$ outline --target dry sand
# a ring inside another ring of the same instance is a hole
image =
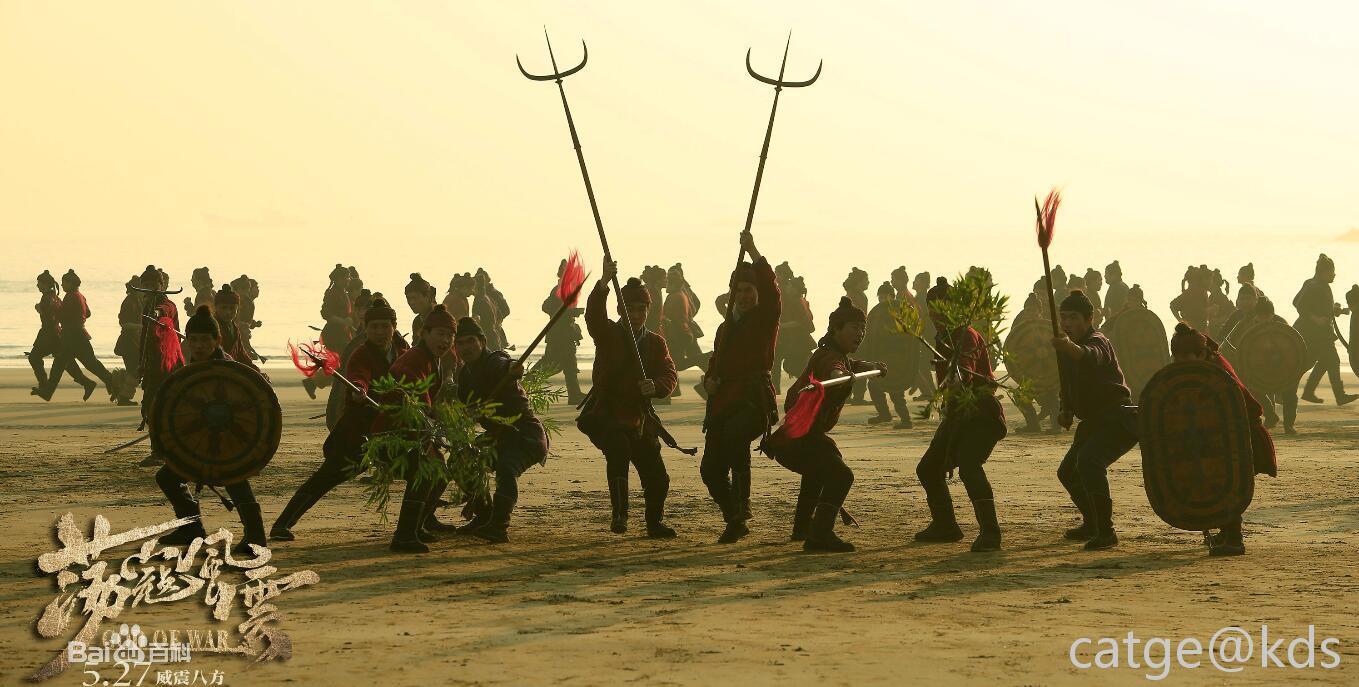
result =
[[[1209,637],[1222,626],[1268,624],[1274,636],[1316,633],[1339,638],[1342,665],[1332,670],[1252,667],[1231,676],[1208,667],[1170,669],[1173,684],[1356,683],[1359,497],[1358,409],[1303,405],[1297,437],[1277,437],[1281,477],[1260,479],[1246,522],[1247,557],[1210,560],[1198,534],[1174,530],[1153,515],[1144,493],[1137,450],[1124,457],[1111,471],[1120,546],[1092,554],[1060,536],[1077,518],[1054,474],[1070,435],[1015,436],[1001,442],[988,465],[1004,530],[1004,552],[977,555],[966,550],[976,528],[960,483],[950,483],[968,541],[949,545],[916,545],[909,536],[928,519],[914,470],[935,423],[904,431],[864,426],[868,408],[849,407],[835,435],[858,478],[847,502],[863,529],[839,528],[860,550],[849,555],[807,555],[787,540],[796,477],[761,455],[755,458],[753,534],[735,546],[716,545],[721,522],[698,477],[697,459],[666,451],[672,483],[668,520],[681,532],[677,541],[652,541],[641,536],[641,495],[635,478],[632,530],[621,537],[608,532],[608,500],[601,457],[573,427],[566,406],[552,414],[568,423],[547,465],[526,473],[507,546],[460,538],[438,542],[427,556],[389,554],[391,526],[363,507],[362,486],[340,486],[295,528],[299,540],[274,546],[274,562],[284,572],[313,569],[321,583],[286,594],[278,603],[295,652],[292,660],[250,666],[239,658],[200,656],[191,667],[224,670],[227,684],[792,684],[1128,684],[1145,683],[1145,669],[1077,670],[1067,652],[1077,637]],[[0,596],[0,684],[14,684],[53,655],[62,642],[38,639],[31,628],[56,586],[35,573],[35,557],[55,548],[52,523],[69,510],[83,525],[102,512],[118,531],[169,519],[169,508],[152,480],[154,469],[137,467],[143,447],[105,456],[100,451],[135,436],[136,409],[79,401],[79,388],[65,386],[50,405],[31,400],[26,369],[0,371],[0,532]],[[320,457],[322,403],[306,399],[294,375],[278,371],[286,425],[279,454],[253,482],[269,524]],[[152,627],[213,627],[203,607],[183,602],[128,611],[116,621]],[[659,410],[683,445],[698,445],[702,411],[688,380],[686,396]],[[204,499],[205,524],[239,530],[239,520],[212,498]],[[73,685],[87,679],[74,669],[47,684]]]

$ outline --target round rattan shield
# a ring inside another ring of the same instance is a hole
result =
[[[1171,363],[1153,376],[1144,389],[1139,410],[1139,425],[1144,485],[1151,505],[1155,513],[1173,527],[1191,531],[1221,528],[1245,511],[1253,496],[1254,470],[1249,424],[1241,391],[1229,374],[1214,364],[1201,361]]]
[[[1104,325],[1103,330],[1115,349],[1116,355],[1134,399],[1140,398],[1141,391],[1152,376],[1170,361],[1169,345],[1165,329],[1161,321],[1151,310],[1144,308],[1126,309]]]
[[[1018,380],[1026,380],[1031,382],[1034,393],[1055,392],[1059,387],[1056,353],[1053,347],[1051,323],[1045,319],[1033,319],[1015,326],[1008,335],[1004,345],[1008,373]]]
[[[274,390],[260,374],[247,366],[230,360],[213,360],[187,366],[167,377],[154,399],[148,421],[153,450],[164,458],[168,467],[186,480],[211,485],[223,485],[241,482],[262,471],[279,447],[282,424],[281,408]]]
[[[1247,330],[1232,337],[1236,349],[1230,357],[1242,380],[1248,387],[1265,393],[1284,392],[1296,389],[1301,377],[1311,366],[1311,359],[1305,341],[1297,331],[1287,324],[1276,321],[1266,321],[1252,326]]]

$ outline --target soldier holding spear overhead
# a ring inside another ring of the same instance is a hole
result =
[[[751,67],[749,49],[746,58],[746,70],[756,80],[774,86],[775,93],[764,137],[735,267],[730,282],[724,318],[714,339],[714,350],[703,383],[709,399],[704,425],[707,436],[700,471],[705,485],[722,512],[726,527],[718,543],[734,543],[750,531],[745,523],[750,519],[750,441],[768,434],[777,416],[771,372],[782,311],[779,291],[772,268],[755,247],[751,229],[769,149],[781,89],[809,86],[819,78],[821,66],[808,81],[784,81],[790,39],[789,35],[777,79],[764,78]],[[750,253],[754,264],[744,263],[745,254]]]
[[[630,278],[627,289],[620,286],[590,178],[564,89],[563,79],[582,70],[588,60],[588,50],[582,41],[583,62],[565,72],[558,69],[547,32],[545,37],[554,73],[539,76],[527,72],[516,57],[521,74],[533,81],[556,81],[574,149],[604,256],[604,274],[587,301],[586,322],[597,351],[592,377],[594,384],[577,424],[606,455],[613,512],[611,530],[617,534],[626,530],[628,462],[637,465],[646,496],[648,536],[675,537],[675,532],[662,521],[669,480],[659,453],[658,437],[671,447],[693,456],[697,449],[680,449],[656,415],[651,401],[671,395],[677,375],[662,336],[644,329],[650,298],[640,280]],[[614,323],[605,312],[609,284],[616,295],[621,322]]]

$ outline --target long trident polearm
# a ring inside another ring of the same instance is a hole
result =
[[[569,107],[563,84],[563,79],[580,71],[588,60],[588,48],[582,40],[582,60],[576,67],[563,71],[558,68],[546,28],[544,32],[553,71],[550,75],[534,75],[525,70],[516,54],[516,63],[521,73],[527,78],[534,81],[555,81],[558,87],[574,149],[578,162],[597,231],[606,261],[613,262],[580,142]],[[638,341],[628,313],[627,304],[615,273],[611,280],[613,290],[619,303],[622,319],[627,330],[627,334],[641,378],[649,378],[641,355]],[[666,445],[689,455],[697,454],[697,448],[681,448],[663,426],[648,400],[644,406],[645,415],[655,424],[659,436]]]
[[[763,174],[770,146],[779,97],[783,88],[797,88],[809,86],[816,82],[821,72],[823,61],[818,63],[817,69],[811,78],[804,81],[784,81],[786,65],[791,39],[791,32],[785,44],[785,50],[778,77],[774,80],[761,75],[754,70],[751,64],[751,52],[749,48],[746,57],[746,66],[748,74],[758,81],[774,86],[774,97],[760,155],[743,232],[749,232],[752,226]],[[725,319],[729,321],[732,315],[734,298],[729,297],[727,301]],[[738,251],[737,268],[745,256],[745,250],[743,245]]]
[[[579,139],[570,110],[563,83],[563,79],[580,71],[588,62],[588,48],[582,40],[582,61],[575,67],[561,72],[557,65],[548,34],[545,28],[545,36],[553,73],[548,75],[534,75],[525,70],[516,54],[516,63],[521,73],[527,78],[534,81],[555,81],[558,86],[573,146],[579,165],[594,221],[606,261],[612,261],[611,253]],[[635,330],[631,325],[625,300],[615,273],[612,279],[612,286],[620,305],[623,319],[628,331],[636,362],[644,379],[647,375],[635,335]]]

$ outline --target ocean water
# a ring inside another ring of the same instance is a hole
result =
[[[1359,277],[1359,244],[1336,232],[1238,231],[1227,229],[1151,235],[1134,232],[1087,232],[1061,227],[1052,249],[1053,264],[1062,264],[1070,275],[1119,259],[1127,282],[1141,284],[1151,305],[1169,329],[1172,323],[1168,304],[1177,294],[1185,266],[1203,264],[1219,268],[1234,285],[1237,268],[1250,261],[1255,265],[1257,285],[1274,300],[1280,314],[1291,321],[1295,315],[1291,302],[1303,280],[1311,276],[1317,254],[1324,252],[1336,260],[1339,275],[1333,287],[1338,301]],[[870,272],[870,296],[895,266],[903,265],[910,271],[952,276],[975,264],[990,267],[1002,291],[1012,296],[1012,314],[1041,272],[1041,259],[1030,230],[1018,229],[915,238],[907,231],[900,235],[836,233],[837,244],[845,249],[828,250],[824,242],[763,240],[761,248],[774,264],[786,260],[805,279],[817,327],[822,327],[842,292],[841,283],[853,264]],[[315,337],[309,325],[320,326],[319,308],[331,259],[317,258],[304,261],[261,260],[253,265],[210,265],[219,284],[247,271],[262,284],[255,316],[265,324],[254,333],[254,346],[275,365],[287,366],[286,343]],[[23,256],[9,255],[0,262],[5,267],[0,284],[0,366],[20,366],[37,330],[36,293],[31,276],[46,268],[59,275],[69,266],[28,264]],[[539,307],[554,283],[556,260],[531,265],[504,255],[486,255],[484,261],[512,306],[505,327],[511,340],[523,349],[547,319]],[[680,260],[702,303],[697,319],[708,335],[700,343],[707,350],[721,316],[712,302],[730,269],[735,250],[678,245],[652,256],[618,256],[623,273],[637,273],[645,262],[668,266]],[[88,324],[95,350],[108,366],[122,364],[111,352],[118,333],[116,317],[126,279],[142,266],[92,263],[73,265],[85,280],[82,288],[93,314]],[[411,316],[401,294],[411,269],[410,256],[375,252],[355,261],[368,287],[394,297],[403,331],[408,330]],[[185,286],[194,263],[169,264],[173,287]],[[446,273],[475,270],[475,261],[464,257]],[[444,294],[446,281],[426,266],[422,271]],[[588,367],[592,351],[587,335],[580,351],[583,365]],[[596,274],[598,259],[582,251]],[[1341,318],[1342,331],[1348,332],[1346,318]]]

